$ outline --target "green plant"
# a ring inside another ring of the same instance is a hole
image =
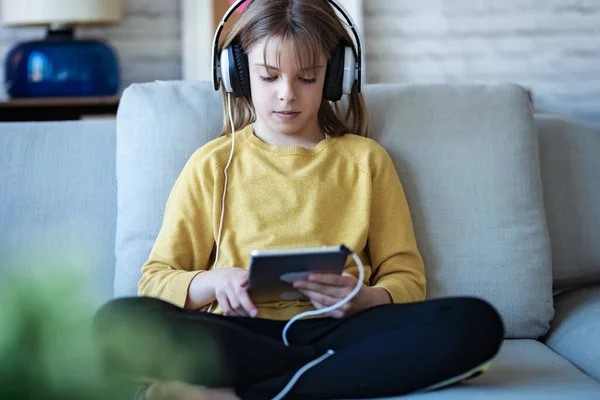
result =
[[[99,345],[92,334],[92,323],[99,304],[88,295],[89,279],[82,268],[65,266],[65,262],[51,262],[46,260],[43,266],[48,273],[30,273],[10,274],[5,271],[0,274],[0,399],[71,400],[130,399],[136,385],[124,379],[108,379],[100,359]],[[139,367],[185,379],[187,373],[197,372],[202,360],[194,359],[186,350],[186,341],[181,341],[174,347],[162,327],[157,326],[146,338],[133,335],[131,330],[114,328],[111,334],[123,363]],[[212,365],[206,371],[217,371],[216,366]],[[166,346],[156,346],[163,338]],[[32,271],[22,267],[19,271]],[[214,359],[208,350],[207,357]]]
[[[96,399],[105,398],[106,393],[99,371],[97,353],[89,332],[91,322],[93,315],[93,305],[90,299],[82,293],[83,286],[76,274],[56,274],[37,277],[26,274],[13,274],[3,273],[0,283],[0,376],[0,399],[38,399],[43,400]]]

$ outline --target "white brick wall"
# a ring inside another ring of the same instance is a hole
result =
[[[483,82],[512,81],[532,89],[536,109],[569,116],[600,127],[600,0],[363,0],[367,82]],[[117,49],[121,61],[123,89],[130,83],[181,78],[180,0],[124,0],[124,22],[117,26],[79,29],[77,34],[82,37],[98,37],[106,39]],[[3,61],[5,54],[15,42],[43,37],[44,31],[38,28],[0,28],[0,57]],[[0,72],[3,77],[3,64],[0,62]]]
[[[108,41],[116,50],[120,59],[121,71],[122,89],[134,82],[143,82],[156,80],[180,79],[181,75],[180,14],[180,2],[176,0],[123,0],[123,6],[124,18],[122,23],[118,25],[89,28],[77,28],[76,35],[83,38],[100,38]],[[0,75],[3,82],[4,76],[4,66],[3,62],[7,53],[16,42],[44,38],[45,30],[41,28],[10,28],[2,27],[0,32]],[[5,95],[3,85],[0,94]]]
[[[483,82],[512,81],[531,88],[536,109],[565,115],[600,126],[600,0],[366,0],[364,4],[367,71],[367,82]]]

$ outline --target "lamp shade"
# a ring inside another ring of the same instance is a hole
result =
[[[115,23],[120,22],[122,15],[122,5],[121,0],[2,0],[2,20],[5,25],[41,25],[64,24],[94,24]]]

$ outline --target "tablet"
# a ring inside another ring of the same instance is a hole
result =
[[[307,299],[304,295],[293,287],[292,283],[297,280],[305,279],[310,272],[342,274],[345,266],[347,257],[353,252],[343,245],[328,247],[302,248],[270,250],[252,250],[251,255],[248,283],[248,294],[254,303],[264,303],[291,300]]]

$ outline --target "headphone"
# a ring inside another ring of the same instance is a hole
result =
[[[355,81],[360,94],[363,85],[362,72],[363,65],[362,42],[357,27],[343,6],[336,0],[326,0],[342,14],[355,38],[357,51],[355,53],[352,47],[347,46],[340,42],[336,47],[327,66],[324,85],[323,96],[327,101],[339,101],[343,94],[350,94]],[[234,11],[242,5],[246,0],[239,0],[228,9],[216,30],[213,42],[212,64],[213,68],[213,85],[215,90],[219,90],[221,81],[227,93],[232,93],[236,97],[249,97],[251,93],[249,71],[247,55],[241,48],[237,39],[218,54],[218,41],[224,25]]]

